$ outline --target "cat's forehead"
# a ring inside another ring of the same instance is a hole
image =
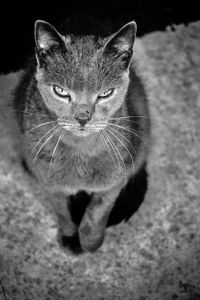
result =
[[[71,35],[73,36],[66,36],[66,44],[67,48],[71,49],[73,52],[80,56],[89,58],[88,54],[89,55],[94,55],[97,51],[98,50],[102,48],[105,42],[104,43],[104,39],[100,38],[97,38],[93,36],[75,36]],[[69,42],[68,40],[69,37]]]
[[[95,38],[86,36],[87,37],[72,38],[68,47],[68,51],[62,54],[58,53],[52,58],[48,66],[48,73],[47,75],[57,82],[67,86],[70,89],[75,90],[84,90],[86,89],[92,92],[96,92],[95,91],[110,85],[114,85],[120,81],[120,71],[117,65],[111,60],[113,59],[107,57],[102,54],[104,42],[102,39],[96,40]]]
[[[97,40],[92,36],[83,36],[79,37],[71,38],[71,42],[70,43],[67,47],[68,51],[66,51],[65,55],[66,61],[68,66],[71,66],[75,70],[79,70],[79,74],[86,75],[84,74],[88,73],[92,71],[94,72],[96,71],[98,62],[101,57],[101,51],[103,47],[103,43],[101,39]]]

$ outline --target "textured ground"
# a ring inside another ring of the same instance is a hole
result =
[[[56,228],[54,219],[36,199],[42,199],[43,195],[24,172],[19,163],[18,152],[17,130],[9,104],[11,100],[10,92],[18,81],[19,73],[0,77],[1,94],[0,107],[0,279],[6,291],[8,300],[47,300],[74,299],[101,300],[105,299],[156,300],[196,300],[200,299],[200,137],[200,21],[187,27],[180,26],[163,32],[152,33],[137,41],[137,55],[140,59],[141,72],[148,81],[148,87],[150,98],[150,108],[153,120],[153,144],[148,167],[150,176],[148,193],[140,209],[127,224],[122,224],[108,229],[104,244],[94,255],[89,254],[79,257],[66,256],[58,247],[55,236]],[[0,300],[4,299],[0,289]]]

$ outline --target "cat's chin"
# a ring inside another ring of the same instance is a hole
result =
[[[72,134],[79,137],[86,137],[92,134],[93,132],[91,130],[83,129],[76,129],[72,131]]]

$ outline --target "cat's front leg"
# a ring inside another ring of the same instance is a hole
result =
[[[115,201],[120,192],[123,185],[118,185],[109,190],[105,192],[94,193],[92,200],[88,206],[81,222],[79,229],[79,234],[81,246],[83,250],[88,251],[94,251],[98,249],[101,245],[104,239],[105,231],[109,215],[115,203]]]
[[[63,248],[64,246],[62,242],[64,238],[67,238],[72,237],[77,234],[77,225],[73,222],[71,214],[68,206],[70,197],[66,194],[62,193],[54,193],[52,194],[47,196],[47,200],[49,208],[53,211],[57,218],[58,230],[58,241],[61,247]]]

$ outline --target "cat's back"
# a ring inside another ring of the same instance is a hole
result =
[[[148,101],[147,83],[141,74],[139,62],[133,56],[133,59],[130,65],[130,73],[129,71],[130,82],[128,91],[127,96],[127,106],[129,111],[129,115],[134,115],[139,117],[140,121],[143,121],[148,124],[150,122],[149,113],[149,108],[148,104],[149,100]]]

